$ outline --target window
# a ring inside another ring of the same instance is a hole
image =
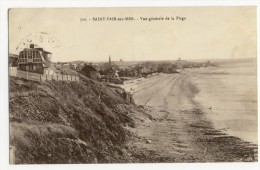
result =
[[[33,70],[36,70],[36,65],[33,65]]]
[[[31,59],[32,57],[32,51],[30,51],[29,54],[28,59]]]

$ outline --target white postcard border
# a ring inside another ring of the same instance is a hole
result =
[[[245,0],[241,1],[233,0],[225,1],[221,0],[215,1],[195,1],[197,0],[189,1],[172,1],[159,0],[148,1],[146,0],[140,1],[71,1],[56,0],[48,1],[18,1],[9,0],[5,1],[1,1],[0,8],[0,74],[0,106],[1,110],[0,115],[0,169],[7,170],[17,169],[21,170],[26,169],[41,169],[39,170],[48,169],[61,169],[65,170],[74,168],[77,169],[123,169],[127,170],[138,169],[200,169],[210,169],[214,170],[225,169],[232,169],[243,170],[258,169],[260,166],[259,162],[257,163],[188,163],[175,163],[139,164],[101,164],[97,165],[89,164],[78,165],[73,164],[67,165],[9,165],[9,118],[8,107],[9,103],[8,98],[8,56],[8,32],[8,18],[7,13],[9,8],[60,8],[83,7],[147,7],[192,6],[257,6],[257,21],[259,21],[259,1],[257,0]],[[259,42],[257,44],[257,56],[259,56]],[[259,140],[259,124],[258,126],[258,142]],[[257,30],[259,31],[259,22],[257,24]],[[259,33],[256,35],[258,36],[257,41],[259,41]],[[258,102],[259,100],[259,89],[258,91]],[[258,85],[259,83],[259,75],[258,73]],[[259,121],[259,115],[258,117],[258,123]],[[258,155],[258,161],[259,159],[259,153]],[[259,67],[257,71],[259,72]],[[259,59],[258,64],[259,66]]]

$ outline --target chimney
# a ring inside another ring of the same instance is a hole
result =
[[[30,48],[34,48],[34,44],[30,44]]]

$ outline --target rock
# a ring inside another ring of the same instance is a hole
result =
[[[148,139],[146,139],[146,143],[148,144],[152,143],[152,140]]]
[[[98,161],[96,157],[94,159],[94,163],[98,163]]]

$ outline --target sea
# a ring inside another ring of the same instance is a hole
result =
[[[243,60],[225,60],[217,62],[218,67],[210,67],[193,70],[192,82],[196,85],[199,91],[193,99],[199,104],[206,114],[206,118],[212,122],[216,129],[219,129],[230,135],[238,137],[246,141],[256,144],[258,143],[258,113],[257,90],[257,59],[247,59]]]

